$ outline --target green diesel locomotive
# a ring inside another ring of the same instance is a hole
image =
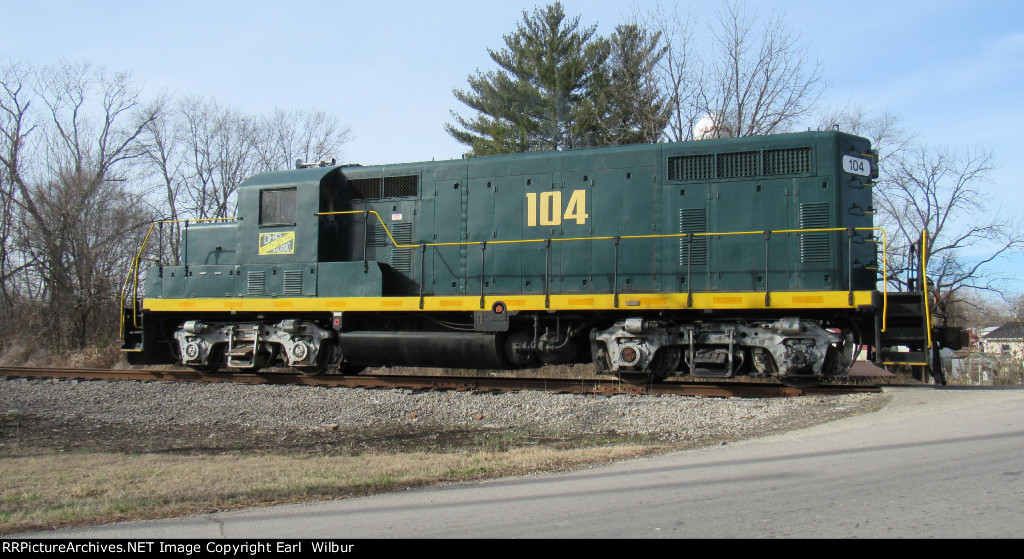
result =
[[[142,271],[144,246],[126,283],[123,326],[124,350],[131,364],[178,363],[207,371],[222,367],[257,369],[281,363],[312,374],[396,365],[502,369],[584,362],[629,381],[646,381],[684,374],[724,378],[737,375],[774,376],[787,383],[809,383],[846,373],[861,347],[877,362],[930,366],[934,345],[926,293],[883,293],[876,287],[884,266],[884,234],[873,225],[872,179],[877,176],[877,157],[866,138],[830,131],[522,154],[391,165],[314,165],[257,175],[240,185],[237,219],[184,223],[178,266],[160,260]]]

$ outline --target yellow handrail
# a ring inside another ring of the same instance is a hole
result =
[[[923,299],[925,310],[927,349],[931,349],[932,345],[931,332],[932,328],[928,285],[927,280],[927,270],[928,234],[926,229],[922,231],[922,238],[920,251],[921,271],[921,282],[923,294]]]
[[[138,320],[138,314],[135,307],[138,299],[138,283],[139,267],[143,253],[156,226],[160,224],[171,223],[206,222],[217,221],[238,220],[237,216],[228,218],[202,218],[190,220],[158,220],[151,223],[137,254],[133,259],[127,276],[121,290],[119,298],[120,318],[120,334],[123,340],[125,333],[125,323],[124,318],[125,298],[127,294],[129,284],[132,284],[132,321],[135,328],[139,327]]]
[[[487,244],[545,243],[550,239],[530,239],[499,241],[478,241],[427,243],[403,245],[396,241],[378,212],[374,210],[352,210],[354,211],[320,212],[313,214],[318,216],[349,215],[369,213],[374,215],[385,231],[395,248],[418,248],[424,246],[467,246]],[[880,227],[858,227],[854,231],[880,231],[882,235],[883,253],[883,320],[882,331],[886,332],[887,326],[888,294],[888,284],[887,239],[885,230]],[[617,237],[621,239],[668,238],[678,238],[690,236],[701,237],[741,235],[758,235],[766,233],[766,231],[744,231],[740,232],[688,233],[647,235],[626,235]],[[799,234],[821,232],[836,232],[847,231],[847,228],[820,228],[816,229],[788,229],[767,231],[769,234],[794,233]],[[551,242],[573,241],[614,240],[613,236],[603,236],[599,237],[551,238]]]
[[[472,241],[412,244],[401,244],[396,241],[390,230],[376,210],[354,210],[335,212],[316,212],[316,216],[350,215],[372,213],[381,225],[395,248],[416,248],[428,246],[460,246],[532,243],[611,240],[617,238],[612,236],[541,239],[530,239],[487,241]],[[845,232],[849,228],[817,228],[815,229],[790,229],[763,231],[716,232],[638,235],[621,235],[618,239],[645,239],[726,236],[794,233],[798,234],[822,232]],[[138,284],[139,264],[153,230],[158,224],[167,223],[202,222],[235,220],[239,218],[204,218],[193,220],[162,220],[153,222],[132,264],[121,293],[121,308],[124,309],[124,300],[129,283],[133,284],[133,325],[138,328],[137,315],[134,309],[138,296]],[[888,275],[887,242],[885,230],[879,227],[857,227],[854,231],[880,231],[882,235],[883,251],[883,321],[882,332],[886,331],[887,323],[888,296],[887,279]],[[121,312],[121,333],[124,337],[124,313]]]

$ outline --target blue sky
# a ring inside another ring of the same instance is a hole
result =
[[[451,93],[474,71],[494,68],[485,49],[503,47],[502,36],[514,29],[523,11],[547,2],[517,1],[348,2],[190,1],[163,2],[98,0],[73,2],[0,0],[0,56],[37,64],[61,60],[88,60],[114,70],[128,70],[146,84],[146,91],[209,95],[246,111],[266,113],[276,108],[319,108],[335,114],[353,129],[353,138],[339,159],[366,164],[457,158],[465,150],[442,130],[452,109],[463,110]],[[774,8],[785,12],[786,20],[824,64],[829,85],[824,105],[859,104],[876,114],[888,111],[901,115],[903,125],[929,145],[992,151],[998,168],[989,187],[999,202],[993,205],[1015,215],[1024,215],[1024,148],[1024,0],[929,1],[865,0],[858,2],[749,0],[747,6],[765,15]],[[628,18],[633,5],[643,10],[654,2],[562,0],[567,12],[606,35]],[[713,17],[717,2],[678,2],[679,8],[706,23]],[[1008,271],[1024,266],[1024,257],[1003,266]],[[698,24],[697,33],[706,41],[706,25]]]

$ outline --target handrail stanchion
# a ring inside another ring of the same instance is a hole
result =
[[[425,272],[424,267],[427,244],[424,243],[420,245],[421,250],[420,267],[419,296],[419,309],[423,309],[424,305],[424,278]]]
[[[544,301],[545,308],[550,308],[550,260],[551,238],[547,238],[545,241],[545,274],[544,287],[545,303]]]
[[[769,243],[771,236],[771,231],[764,231],[765,247],[765,275],[764,279],[765,287],[765,307],[770,306],[770,289],[769,285],[770,271],[770,254]]]
[[[368,273],[368,261],[367,257],[368,243],[368,216],[369,214],[368,210],[363,210],[363,245],[362,250],[364,273]]]
[[[692,255],[693,241],[694,233],[686,233],[687,243],[687,273],[686,277],[687,289],[687,307],[692,308],[693,304],[692,281]]]
[[[619,305],[618,276],[618,269],[620,236],[614,237],[613,284],[613,305],[616,309]]]
[[[487,242],[483,241],[481,244],[481,265],[480,288],[480,308],[484,310],[485,302],[485,257]]]
[[[851,226],[847,228],[848,250],[848,276],[849,298],[849,305],[854,306],[854,290],[852,268],[852,248],[854,232],[854,227]]]

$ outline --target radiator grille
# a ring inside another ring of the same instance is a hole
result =
[[[394,197],[418,196],[418,177],[414,175],[408,176],[384,177],[383,182],[383,197],[387,198]]]
[[[349,180],[349,199],[372,199],[402,197],[412,197],[418,195],[418,176],[414,175],[397,176],[378,178],[362,178]]]
[[[733,152],[714,154],[706,154],[668,157],[668,180],[675,181],[710,180],[762,176],[772,176],[808,173],[813,171],[812,147],[800,147],[755,151]]]
[[[750,151],[746,152],[738,152],[719,154],[717,161],[718,178],[730,178],[756,176],[760,174],[758,162],[759,158],[759,152],[755,151]]]
[[[714,178],[714,154],[707,154],[705,155],[698,155],[670,157],[668,160],[668,180],[706,180]]]
[[[811,171],[811,147],[785,149],[765,150],[763,158],[764,168],[763,174],[768,175],[780,175],[806,173]]]
[[[349,180],[349,199],[381,198],[381,178],[369,178],[367,179],[355,179]]]

